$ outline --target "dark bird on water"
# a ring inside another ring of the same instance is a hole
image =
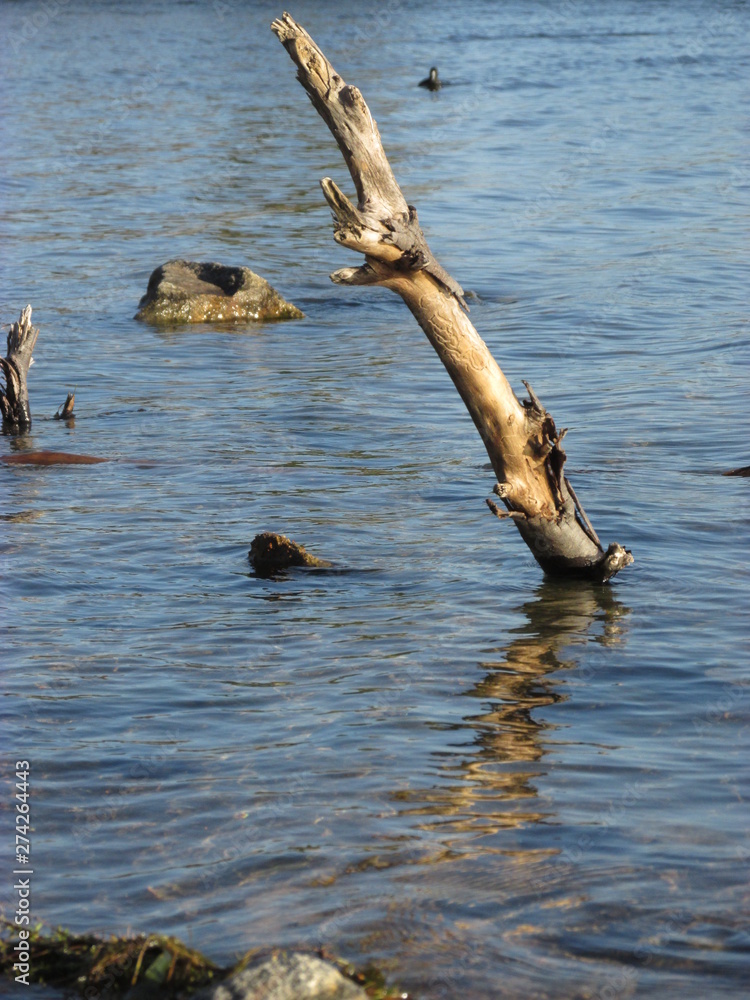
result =
[[[435,91],[440,89],[442,85],[440,80],[438,77],[438,71],[436,67],[432,67],[429,72],[429,76],[419,83],[419,87],[424,87],[432,91]]]

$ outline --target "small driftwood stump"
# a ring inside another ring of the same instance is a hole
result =
[[[26,431],[31,427],[31,416],[29,404],[27,381],[29,369],[33,361],[32,355],[39,332],[31,323],[32,306],[28,305],[21,313],[19,321],[11,325],[7,340],[7,353],[5,358],[0,358],[0,365],[5,381],[5,388],[0,387],[0,407],[3,425],[13,430]]]
[[[462,288],[433,257],[421,230],[415,208],[406,203],[384,152],[377,126],[358,88],[346,84],[305,29],[285,13],[270,26],[298,67],[298,79],[339,145],[356,188],[358,204],[354,205],[329,177],[320,182],[334,217],[334,240],[365,255],[365,264],[336,271],[331,277],[336,284],[386,286],[401,295],[443,363],[469,411],[485,445],[498,481],[495,490],[505,509],[487,500],[491,510],[501,518],[511,518],[542,568],[548,573],[606,580],[633,561],[631,553],[616,543],[605,551],[562,470],[566,456],[560,445],[564,432],[558,433],[553,420],[526,382],[529,399],[520,402],[487,347],[470,322]]]

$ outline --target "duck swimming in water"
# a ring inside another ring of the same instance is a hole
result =
[[[442,85],[438,77],[438,71],[436,67],[432,67],[429,72],[429,76],[419,83],[419,87],[424,87],[432,91],[435,91],[440,89]]]

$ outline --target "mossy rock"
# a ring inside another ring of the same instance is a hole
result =
[[[227,322],[270,321],[303,318],[304,314],[295,306],[287,301],[264,279],[248,268],[178,260],[172,260],[158,267],[150,276],[147,291],[140,302],[136,319],[157,325]]]
[[[302,546],[283,535],[270,532],[265,532],[257,534],[250,545],[249,558],[257,575],[263,577],[269,577],[289,567],[297,567],[301,566],[321,568],[331,567],[331,563],[310,554]]]

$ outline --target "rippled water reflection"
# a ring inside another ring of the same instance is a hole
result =
[[[34,430],[24,439],[3,438],[2,451],[44,447],[111,457],[106,465],[65,468],[1,467],[6,753],[32,759],[36,918],[82,930],[165,929],[223,961],[256,944],[326,944],[356,960],[373,958],[417,997],[741,997],[747,980],[748,483],[719,473],[747,462],[747,78],[748,5],[634,3],[349,5],[349,19],[305,1],[292,10],[373,106],[392,163],[441,260],[472,293],[472,317],[515,386],[526,377],[568,433],[570,475],[601,537],[633,548],[637,563],[607,588],[545,582],[514,531],[485,512],[493,475],[463,405],[402,303],[382,291],[334,288],[326,275],[354,258],[333,244],[318,177],[346,177],[338,150],[308,104],[267,24],[280,10],[267,4],[63,4],[45,21],[32,1],[0,7],[13,60],[4,60],[2,316],[9,323],[29,300],[41,329],[31,383]],[[176,255],[253,266],[307,313],[301,323],[156,331],[131,320],[152,267]],[[336,563],[336,570],[256,580],[246,558],[258,530],[281,530]],[[414,86],[434,63],[449,85],[434,96]],[[66,424],[51,417],[75,384],[78,418]]]

